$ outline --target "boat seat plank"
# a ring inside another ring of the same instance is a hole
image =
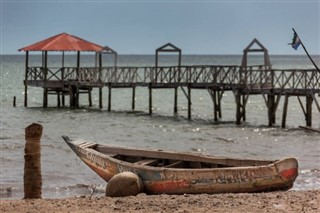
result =
[[[159,160],[157,159],[144,159],[139,161],[134,163],[134,164],[141,165],[156,165],[154,164],[158,163]]]
[[[97,146],[97,145],[98,144],[89,142],[85,142],[81,144],[80,143],[79,147],[84,148],[93,148]]]
[[[171,164],[164,166],[162,167],[165,168],[181,168],[183,165],[183,161],[179,161],[181,160],[177,161]]]

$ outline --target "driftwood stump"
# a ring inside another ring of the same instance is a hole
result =
[[[42,187],[41,164],[41,147],[40,140],[42,133],[43,127],[39,124],[33,123],[25,129],[25,137],[26,141],[25,148],[25,153],[24,157],[25,161],[24,170],[24,199],[41,198],[42,192]]]

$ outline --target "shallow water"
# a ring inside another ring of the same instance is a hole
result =
[[[42,102],[42,89],[32,87],[29,91],[29,108],[23,107],[23,86],[24,68],[23,56],[7,56],[1,65],[1,118],[0,153],[1,159],[0,198],[23,198],[23,187],[24,149],[25,139],[24,128],[34,122],[42,124],[44,129],[41,141],[42,147],[42,157],[43,197],[50,198],[76,196],[95,194],[102,196],[106,183],[78,159],[60,137],[65,134],[72,138],[129,147],[151,148],[199,153],[239,158],[278,159],[290,156],[297,157],[299,164],[299,175],[292,190],[320,189],[320,134],[299,129],[298,125],[305,125],[304,116],[298,101],[294,98],[290,99],[287,124],[287,129],[280,128],[283,102],[280,101],[275,128],[267,127],[267,113],[264,101],[261,96],[250,96],[247,108],[247,121],[240,125],[235,125],[235,104],[232,92],[226,92],[222,100],[222,120],[216,124],[213,120],[213,112],[212,102],[207,91],[203,90],[192,90],[192,121],[187,120],[187,100],[179,89],[178,114],[173,115],[173,90],[153,90],[153,116],[148,116],[148,90],[144,88],[136,88],[136,111],[131,112],[131,89],[114,89],[112,95],[112,112],[107,112],[107,88],[103,88],[104,100],[102,110],[98,109],[98,95],[96,90],[93,94],[93,107],[89,109],[86,95],[81,96],[82,109],[56,108],[55,96],[49,97],[49,108],[45,109],[41,108]],[[217,64],[240,64],[241,56],[190,56],[184,60],[191,64],[207,64],[213,61]],[[126,56],[127,59],[120,57],[120,63],[137,63],[134,65],[152,65],[153,56]],[[279,67],[289,67],[297,61],[296,57],[283,56],[283,61],[277,57],[271,58]],[[320,116],[313,104],[313,127],[320,128]],[[17,107],[12,107],[13,96],[17,96]],[[308,69],[309,63],[302,58],[298,58]]]

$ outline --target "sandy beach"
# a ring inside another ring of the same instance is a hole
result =
[[[26,212],[30,213],[35,212],[121,212],[209,212],[306,212],[311,213],[320,211],[320,190],[311,190],[309,191],[293,191],[265,193],[256,193],[248,194],[244,193],[236,194],[223,194],[209,195],[205,194],[195,195],[152,195],[140,194],[136,196],[114,198],[106,197],[82,197],[59,199],[40,199],[18,200],[1,200],[0,212]]]

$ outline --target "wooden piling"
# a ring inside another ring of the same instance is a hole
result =
[[[74,97],[73,88],[72,86],[69,86],[69,106],[72,107],[74,106],[74,98],[73,95]]]
[[[92,107],[92,90],[90,87],[88,90],[88,97],[89,107]],[[100,93],[99,95],[99,102],[100,100]]]
[[[79,102],[80,94],[80,90],[78,86],[76,86],[75,89],[75,95],[76,105],[75,103],[76,108],[79,108],[79,104],[80,106]]]
[[[312,104],[313,100],[312,96],[307,96],[306,99],[306,126],[311,127],[312,125]]]
[[[103,87],[99,87],[99,108],[102,109],[103,105]],[[90,98],[91,100],[91,88],[89,92],[90,92],[89,95],[90,93]],[[91,107],[92,105],[92,99],[91,101]]]
[[[287,112],[289,95],[287,94],[285,94],[285,97],[283,109],[282,124],[282,128],[285,128],[286,124],[286,120]]]
[[[136,86],[132,87],[132,109],[134,112],[135,108],[135,93],[136,87],[134,87]]]
[[[222,117],[221,108],[221,100],[223,93],[224,92],[221,92],[214,89],[216,88],[208,88],[207,91],[209,92],[211,99],[213,102],[213,109],[214,121],[216,122],[219,120],[217,119]]]
[[[149,115],[152,115],[152,83],[149,83]]]
[[[14,96],[13,99],[13,107],[16,107],[16,96]]]
[[[214,107],[214,121],[216,121],[217,123],[218,119],[218,110],[217,106],[218,108],[217,101],[217,93],[214,89],[212,96],[213,103]]]
[[[43,108],[46,108],[48,105],[48,90],[49,89],[45,88],[43,90]]]
[[[191,103],[192,105],[191,98],[191,86],[189,82],[188,84],[188,119],[191,120]]]
[[[108,110],[110,113],[111,109],[111,97],[112,93],[111,95],[112,90],[112,86],[111,83],[109,83],[108,88]]]
[[[242,115],[241,113],[243,121],[246,121],[246,107],[247,99],[246,95],[242,95],[242,106],[241,104],[242,108]]]
[[[235,95],[236,103],[236,124],[239,124],[237,125],[241,124],[241,96],[238,90]]]
[[[55,92],[57,93],[57,107],[60,107],[61,106],[60,97],[60,92],[59,91]]]
[[[177,107],[178,103],[178,87],[175,87],[174,90],[174,113],[176,114],[178,111],[178,105]]]
[[[62,95],[62,106],[65,106],[65,95],[63,91],[61,95]]]
[[[268,126],[271,127],[275,122],[275,96],[273,94],[269,94],[268,97]]]
[[[221,103],[221,102],[223,95],[224,92],[222,91],[217,91],[217,95],[218,97],[217,101],[218,107],[217,105],[218,115],[221,120],[222,116]]]
[[[33,123],[25,129],[25,138],[26,142],[25,147],[25,153],[24,157],[25,161],[24,170],[24,199],[41,198],[42,192],[42,187],[41,164],[41,146],[40,141],[43,127],[39,124]]]

